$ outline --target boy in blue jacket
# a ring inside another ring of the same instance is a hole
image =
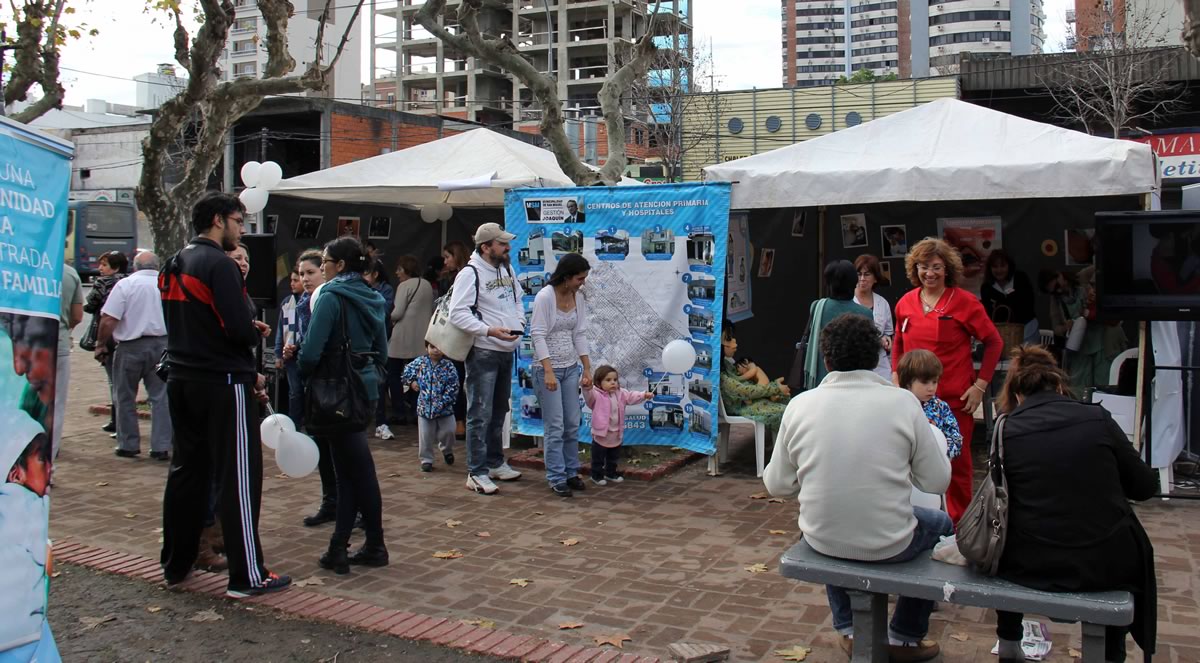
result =
[[[436,443],[447,465],[453,465],[454,459],[452,448],[455,437],[454,407],[459,388],[457,371],[451,361],[445,359],[443,353],[435,346],[426,342],[427,355],[410,362],[404,369],[403,380],[410,388],[419,392],[417,403],[420,465],[422,472],[431,472],[433,468],[433,444]]]

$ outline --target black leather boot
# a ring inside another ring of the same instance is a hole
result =
[[[349,564],[354,565],[359,565],[371,567],[380,567],[387,566],[389,562],[389,555],[384,543],[381,540],[377,542],[368,541],[358,550],[349,557]]]
[[[319,558],[318,562],[320,567],[327,570],[331,570],[340,575],[348,574],[350,570],[347,551],[349,543],[341,540],[331,540],[328,550]]]
[[[304,526],[309,527],[315,527],[327,523],[336,521],[336,499],[333,499],[328,496],[324,496],[321,505],[316,513],[303,519]]]

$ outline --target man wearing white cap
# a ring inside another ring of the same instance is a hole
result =
[[[450,306],[450,322],[455,326],[474,335],[474,345],[465,362],[465,385],[468,404],[467,419],[467,488],[482,494],[493,494],[498,490],[493,480],[515,480],[522,475],[507,464],[502,447],[503,425],[508,412],[515,347],[524,331],[524,313],[521,301],[522,289],[509,264],[510,242],[516,236],[505,231],[496,223],[485,223],[479,227],[474,236],[475,251],[464,269],[460,270],[453,285]]]

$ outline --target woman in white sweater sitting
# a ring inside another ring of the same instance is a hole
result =
[[[872,319],[846,313],[827,324],[820,335],[820,349],[829,372],[818,386],[793,398],[785,411],[773,455],[762,479],[771,495],[799,497],[799,528],[811,547],[824,555],[859,561],[887,563],[908,561],[928,552],[940,538],[954,533],[951,521],[944,512],[911,506],[912,486],[933,494],[943,493],[950,481],[950,462],[938,444],[915,395],[873,372],[878,362],[879,333]],[[889,629],[890,661],[928,661],[940,652],[937,642],[926,641],[933,602],[900,596]],[[852,653],[852,609],[845,589],[826,586],[835,629],[842,635],[840,645],[848,655]],[[838,416],[852,402],[856,413],[854,417]]]

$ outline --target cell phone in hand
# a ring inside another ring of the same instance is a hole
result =
[[[517,336],[523,336],[524,334],[524,330],[520,329],[511,329],[507,331],[512,335]]]

